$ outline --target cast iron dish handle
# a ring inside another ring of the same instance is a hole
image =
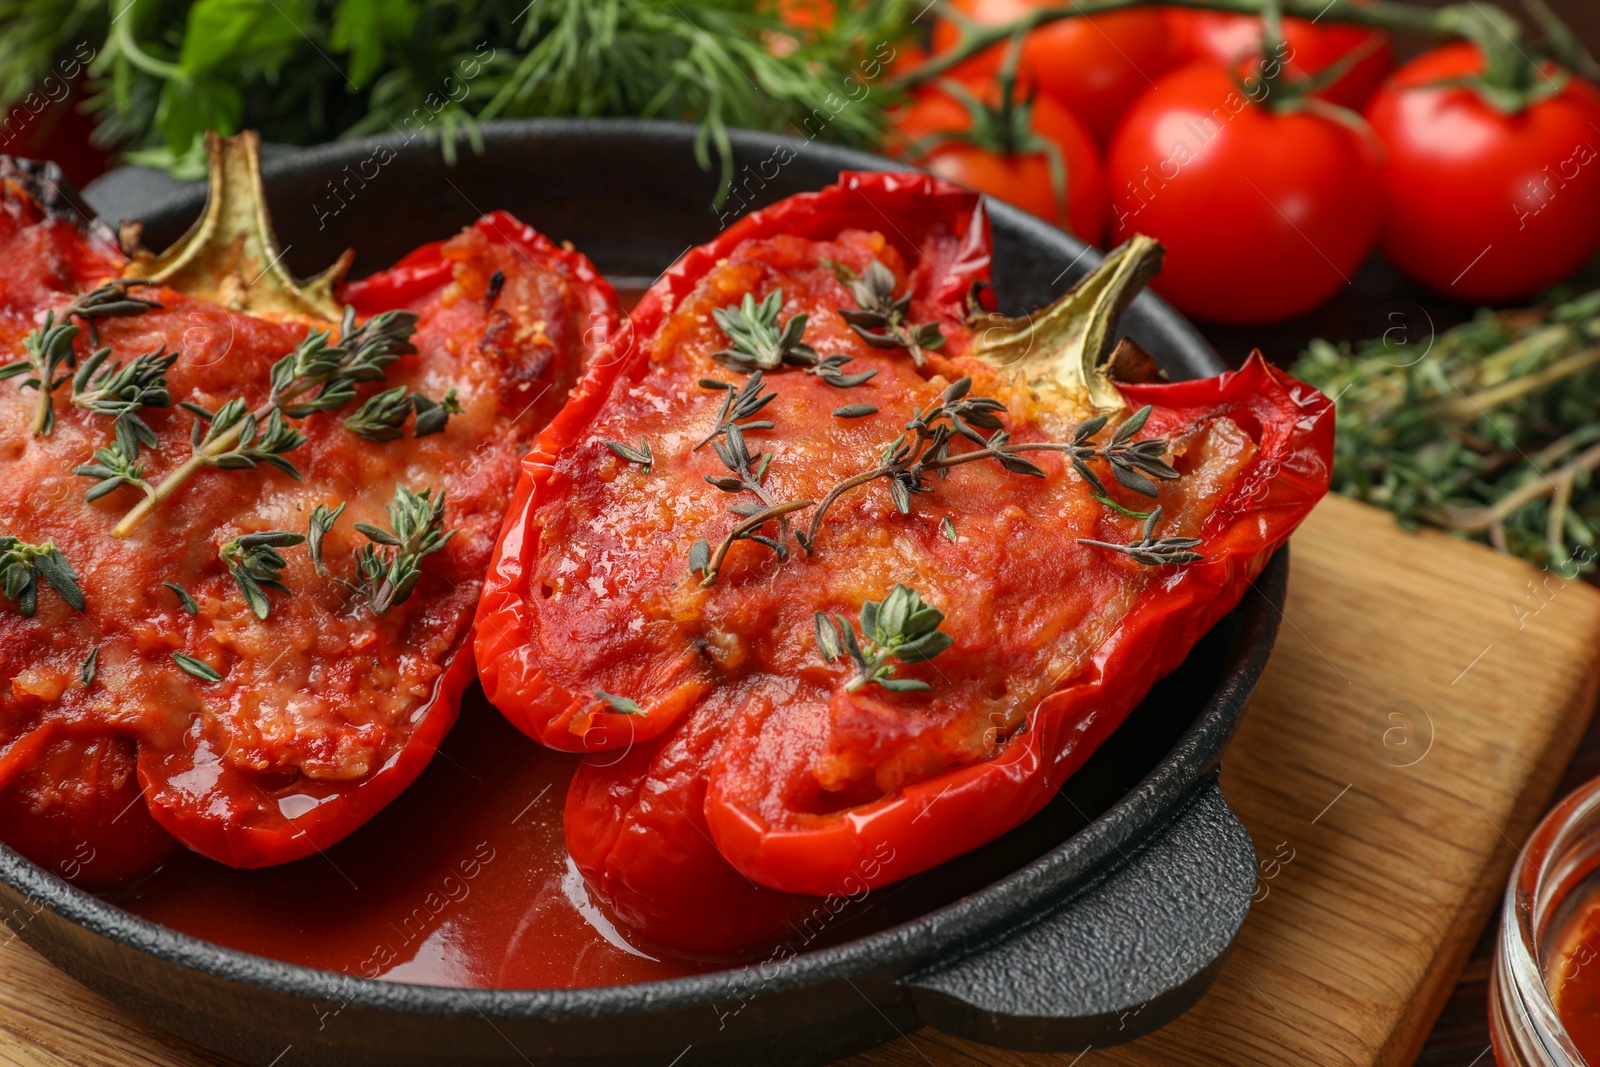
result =
[[[1250,837],[1226,803],[1213,773],[1195,787],[1186,805],[1167,826],[1109,874],[1033,922],[971,952],[902,979],[923,1022],[945,1032],[991,1045],[1037,1051],[1071,1052],[1128,1041],[1162,1027],[1193,1005],[1215,980],[1248,910],[1257,885],[1256,855]]]

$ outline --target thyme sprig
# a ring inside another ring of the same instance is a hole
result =
[[[164,307],[158,301],[132,296],[131,289],[151,286],[155,283],[137,279],[114,279],[75,297],[63,310],[63,320],[72,317],[80,318],[89,327],[91,343],[99,346],[98,320],[105,318],[118,318],[138,316],[150,310]]]
[[[777,397],[776,391],[763,393],[763,370],[754,371],[743,386],[736,389],[732,384],[704,377],[698,384],[705,389],[725,391],[725,396],[714,429],[695,445],[692,451],[697,451],[735,426],[742,431],[773,428],[774,424],[768,420],[741,421],[750,419]]]
[[[1390,511],[1407,527],[1423,524],[1453,531],[1568,577],[1596,568],[1600,511],[1600,427],[1594,416],[1600,401],[1600,289],[1565,302],[1535,308],[1479,313],[1474,319],[1433,336],[1398,327],[1352,346],[1315,340],[1290,373],[1335,399],[1337,412],[1332,484],[1334,491]]]
[[[112,532],[125,538],[202,468],[243,469],[267,463],[298,479],[300,473],[282,456],[305,442],[306,437],[285,420],[333,410],[355,399],[357,383],[382,379],[388,366],[416,349],[410,342],[418,316],[410,312],[383,312],[356,326],[354,308],[347,308],[342,322],[340,344],[331,344],[328,330],[313,330],[289,353],[272,365],[268,400],[253,411],[240,398],[231,399],[214,413],[195,403],[180,404],[199,418],[193,429],[191,456],[166,476],[143,501],[125,515]],[[201,421],[210,424],[202,432]]]
[[[1119,544],[1079,537],[1076,543],[1106,549],[1125,554],[1137,562],[1149,566],[1189,563],[1204,560],[1203,554],[1192,550],[1202,546],[1202,539],[1193,537],[1167,537],[1157,538],[1153,535],[1163,519],[1163,509],[1158,504],[1145,520],[1140,540]]]
[[[779,315],[784,299],[783,290],[775,289],[758,304],[750,292],[744,295],[740,304],[713,309],[713,317],[730,340],[730,347],[712,353],[712,358],[733,369],[746,372],[774,370],[785,364],[812,367],[820,363],[822,357],[802,339],[809,319],[806,313],[798,313],[780,325]]]
[[[925,602],[917,591],[898,583],[883,601],[865,601],[860,612],[861,638],[844,615],[831,616],[819,610],[814,615],[817,642],[823,660],[830,663],[846,656],[856,665],[856,675],[845,684],[845,691],[852,692],[873,683],[890,692],[928,690],[932,686],[922,680],[895,677],[891,660],[907,665],[932,659],[954,644],[951,635],[938,629],[944,618],[943,611]]]
[[[732,528],[713,553],[705,539],[698,540],[690,551],[690,571],[701,573],[703,586],[713,584],[726,553],[735,541],[745,539],[757,542],[773,550],[781,561],[788,559],[787,541],[791,534],[788,514],[812,505],[810,501],[776,501],[763,484],[773,453],[752,452],[740,427],[729,423],[720,440],[713,440],[713,448],[730,475],[704,477],[708,483],[728,493],[753,493],[760,504],[735,504],[729,510],[743,519]],[[766,523],[775,519],[778,523],[777,535],[771,536],[764,532]]]
[[[414,411],[416,416],[412,429],[412,437],[419,438],[443,431],[450,416],[463,412],[455,388],[449,389],[441,400],[435,401],[423,394],[409,392],[405,386],[397,386],[371,395],[356,412],[344,419],[343,427],[363,439],[381,442],[392,441],[405,436],[404,424]]]
[[[97,449],[93,455],[93,462],[75,467],[74,474],[98,479],[98,483],[86,492],[85,499],[91,502],[112,492],[124,485],[133,485],[149,495],[154,493],[154,489],[144,478],[144,465],[138,461],[140,446],[136,426],[129,420],[120,419],[115,423],[113,444]]]
[[[1012,442],[998,415],[1007,408],[992,398],[970,396],[971,377],[963,377],[946,388],[940,400],[916,412],[904,427],[905,431],[884,448],[878,466],[845,479],[832,487],[812,514],[808,530],[796,538],[809,555],[814,553],[822,521],[833,504],[848,491],[880,479],[887,480],[894,505],[901,514],[909,514],[912,495],[934,491],[927,479],[932,474],[947,476],[950,467],[992,459],[1009,472],[1044,478],[1046,472],[1019,454],[1032,451],[1062,451],[1095,494],[1104,498],[1104,485],[1087,466],[1087,459],[1098,458],[1109,464],[1120,485],[1153,498],[1158,490],[1150,475],[1168,480],[1178,474],[1159,458],[1170,449],[1166,439],[1133,440],[1148,419],[1149,409],[1142,409],[1122,425],[1133,424],[1133,430],[1118,429],[1106,446],[1094,446],[1092,438],[1106,427],[1106,419],[1097,417],[1080,426],[1072,442]],[[956,454],[950,448],[960,438],[980,447]]]
[[[39,579],[43,578],[72,608],[80,612],[85,609],[85,599],[79,583],[80,577],[50,539],[37,545],[25,542],[14,536],[0,534],[0,594],[16,602],[22,615],[29,618],[36,612]]]
[[[276,549],[298,545],[306,540],[305,536],[291,532],[274,530],[249,534],[226,542],[219,550],[219,556],[239,587],[252,611],[261,621],[269,617],[270,603],[265,593],[268,589],[287,595],[292,593],[280,580],[288,562]]]
[[[155,351],[139,355],[125,365],[114,363],[109,367],[104,367],[112,352],[110,348],[98,348],[79,366],[73,378],[72,404],[97,415],[117,420],[118,426],[127,425],[139,442],[154,449],[158,442],[154,432],[138,413],[143,408],[170,408],[172,401],[166,376],[178,358],[178,353],[167,353],[164,346]]]
[[[857,309],[838,309],[838,313],[858,336],[872,347],[884,349],[902,349],[908,352],[917,366],[924,365],[926,351],[941,348],[946,340],[937,322],[913,325],[908,320],[911,295],[909,290],[899,298],[895,296],[896,282],[893,271],[874,258],[863,275],[846,283],[857,303]]]
[[[331,580],[361,597],[377,615],[410,598],[421,576],[421,560],[443,549],[457,531],[443,529],[446,492],[435,495],[430,487],[417,492],[397,484],[392,502],[387,507],[391,529],[359,522],[354,527],[370,542],[354,552],[357,570],[356,581],[335,577]],[[313,512],[311,532],[313,561],[321,575],[326,573],[322,558],[322,540],[343,510],[343,505],[331,512],[321,505]]]
[[[35,388],[38,395],[31,431],[36,436],[48,436],[56,425],[52,394],[60,386],[71,379],[72,375],[58,373],[64,368],[73,369],[76,365],[76,355],[73,344],[80,331],[79,327],[70,323],[65,316],[58,322],[52,312],[47,312],[42,326],[30,331],[23,339],[25,357],[0,367],[0,380],[27,374],[19,384],[19,388]]]
[[[1107,463],[1116,481],[1125,488],[1149,497],[1157,496],[1158,487],[1152,479],[1173,480],[1180,474],[1162,459],[1170,447],[1165,439],[1134,440],[1134,436],[1142,429],[1152,412],[1152,406],[1146,405],[1116,428],[1109,442],[1096,447],[1092,439],[1106,428],[1108,420],[1106,415],[1096,416],[1080,424],[1074,432],[1071,451],[1067,453],[1074,469],[1100,499],[1108,500],[1106,487],[1088,465],[1088,460],[1097,458]]]

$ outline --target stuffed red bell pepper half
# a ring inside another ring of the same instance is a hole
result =
[[[1051,307],[1016,320],[977,307],[991,265],[988,223],[977,195],[926,176],[857,173],[749,216],[682,257],[645,295],[609,359],[598,360],[530,452],[480,600],[476,652],[487,695],[519,728],[553,748],[588,754],[570,787],[565,816],[568,847],[593,892],[645,939],[686,952],[735,953],[779,936],[814,901],[900,880],[985,843],[1029,818],[1227,611],[1328,487],[1333,429],[1330,401],[1254,356],[1238,371],[1207,380],[1164,383],[1132,344],[1114,344],[1117,317],[1159,267],[1160,245],[1132,239]]]
[[[42,170],[0,160],[0,352],[0,574],[0,839],[60,874],[100,886],[140,876],[179,844],[236,867],[282,863],[330,846],[372,816],[417,776],[454,720],[461,691],[472,678],[471,625],[484,570],[517,477],[517,461],[619,323],[613,292],[586,261],[504,215],[493,215],[334,296],[340,266],[307,284],[285,272],[262,203],[253,135],[213,143],[209,207],[189,235],[162,255],[126,258],[108,232],[74,214]]]

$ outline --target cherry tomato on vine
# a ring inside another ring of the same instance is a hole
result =
[[[1332,22],[1317,24],[1302,18],[1283,19],[1286,67],[1292,76],[1315,77],[1358,50],[1362,52],[1343,76],[1314,95],[1338,105],[1360,111],[1393,65],[1393,48],[1389,36],[1381,31]],[[1262,19],[1253,16],[1177,8],[1167,10],[1168,27],[1179,62],[1209,61],[1228,64],[1259,58],[1262,36]]]
[[[1381,181],[1384,209],[1383,252],[1404,272],[1440,292],[1469,301],[1509,301],[1526,297],[1561,280],[1587,262],[1600,245],[1600,91],[1576,76],[1565,87],[1511,115],[1489,104],[1471,87],[1436,84],[1477,74],[1485,68],[1478,48],[1460,43],[1429,52],[1402,67],[1376,95],[1366,115],[1386,149]],[[1564,76],[1552,68],[1544,73],[1558,79]]]
[[[1104,169],[1097,149],[1082,125],[1065,109],[1043,94],[1031,101],[1031,113],[1023,117],[1033,135],[1055,145],[1064,174],[1065,216],[1047,152],[1021,145],[1016,151],[980,136],[977,143],[958,139],[941,139],[941,135],[966,135],[975,127],[972,109],[945,90],[936,87],[919,90],[912,103],[894,118],[898,154],[908,154],[933,173],[997,197],[1064,228],[1088,243],[1099,244],[1103,236],[1106,202]],[[993,81],[969,87],[986,106],[995,107],[1001,90]]]
[[[1030,32],[1022,49],[1023,82],[1037,85],[1042,92],[1071,111],[1097,141],[1104,145],[1128,104],[1171,65],[1165,18],[1160,9],[1148,8],[1061,19]],[[1005,24],[1025,15],[1034,7],[1053,6],[1057,0],[952,0],[954,9],[979,24]],[[953,73],[965,79],[994,73],[999,67],[1005,46],[998,44],[956,67]],[[959,36],[955,24],[940,19],[933,28],[934,55],[951,48]]]
[[[1249,324],[1276,321],[1313,309],[1346,285],[1376,242],[1379,219],[1376,150],[1370,140],[1341,122],[1306,109],[1275,111],[1241,92],[1232,70],[1220,64],[1195,64],[1169,74],[1132,106],[1116,133],[1108,159],[1114,244],[1139,231],[1167,245],[1166,262],[1153,286],[1186,314],[1218,322]],[[1258,78],[1245,84],[1265,90]]]

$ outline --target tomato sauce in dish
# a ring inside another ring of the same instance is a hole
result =
[[[107,900],[154,922],[221,945],[295,964],[371,978],[457,987],[548,988],[621,984],[683,976],[714,967],[634,947],[590,897],[566,854],[561,816],[566,792],[579,756],[554,752],[525,737],[486,704],[475,687],[463,702],[459,721],[419,780],[366,826],[322,853],[269,869],[237,870],[182,852],[134,887],[104,895]]]

